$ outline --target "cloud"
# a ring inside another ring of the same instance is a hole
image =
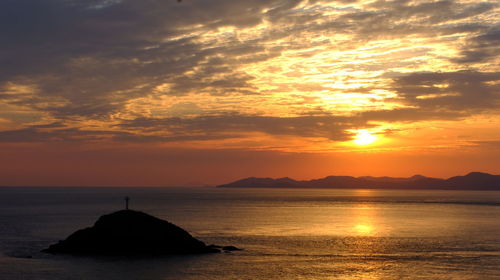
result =
[[[3,66],[0,71],[0,84],[11,82],[35,84],[39,91],[37,98],[23,99],[24,104],[35,107],[50,97],[62,98],[68,104],[64,106],[43,109],[60,118],[75,116],[100,118],[120,109],[128,99],[150,93],[158,84],[173,83],[170,94],[182,95],[189,91],[208,91],[218,95],[236,91],[246,93],[253,90],[246,82],[252,78],[244,73],[235,72],[233,67],[218,56],[222,54],[235,56],[239,53],[253,53],[262,49],[259,45],[230,43],[224,47],[213,45],[217,42],[199,42],[199,35],[186,35],[181,32],[185,27],[189,33],[194,25],[202,25],[201,30],[209,31],[225,26],[243,28],[259,24],[264,16],[260,11],[265,9],[276,18],[285,10],[297,5],[302,1],[237,1],[199,1],[194,4],[190,2],[179,4],[174,1],[93,1],[89,2],[49,0],[41,1],[3,1],[0,11],[0,32],[5,35],[0,38],[0,43],[3,47],[0,57]],[[189,77],[184,74],[196,68],[196,73]]]
[[[303,137],[321,137],[336,141],[348,140],[351,136],[345,130],[356,125],[354,120],[348,117],[320,116],[286,117],[273,117],[257,116],[235,115],[223,115],[221,116],[208,116],[185,119],[178,118],[156,119],[136,119],[132,121],[121,124],[122,128],[143,130],[148,131],[165,131],[170,134],[179,136],[193,134],[198,134],[200,138],[218,135],[226,137],[236,137],[239,135],[250,132],[259,132],[271,135],[283,135]]]
[[[410,105],[414,105],[427,110],[454,112],[466,112],[473,113],[479,111],[489,110],[498,108],[500,100],[500,72],[456,71],[458,72],[442,72],[412,73],[395,79],[394,88],[398,93],[399,98],[402,98],[404,102]]]
[[[500,141],[494,140],[489,141],[485,140],[483,141],[468,141],[468,143],[473,145],[477,147],[486,148],[492,151],[500,150]]]
[[[261,133],[272,136],[284,136],[322,138],[331,141],[346,141],[352,139],[352,129],[374,127],[373,122],[398,123],[441,120],[460,120],[474,114],[496,110],[500,104],[500,73],[494,72],[459,71],[455,72],[419,72],[408,74],[391,74],[398,76],[393,79],[392,89],[398,93],[396,99],[409,107],[380,110],[370,110],[343,116],[334,116],[320,110],[313,114],[294,117],[278,117],[237,114],[200,115],[162,118],[161,116],[152,118],[142,117],[126,120],[118,120],[108,129],[87,129],[67,126],[63,122],[46,125],[35,125],[21,129],[0,132],[0,142],[12,142],[103,141],[134,142],[174,142],[216,140],[244,138],[251,133]],[[190,112],[202,110],[194,104],[177,104],[178,110]]]
[[[500,56],[500,28],[496,27],[491,29],[486,32],[476,36],[467,41],[466,45],[460,53],[460,57],[453,60],[458,63],[476,63],[487,62]]]
[[[422,121],[454,120],[460,120],[470,115],[463,112],[443,110],[436,110],[425,108],[402,108],[404,109],[382,110],[361,112],[358,117],[368,123],[369,121],[375,122],[377,121],[391,123],[412,123]]]
[[[370,125],[372,121],[411,122],[426,120],[457,120],[478,112],[493,110],[498,106],[499,72],[461,71],[449,61],[459,64],[486,63],[498,55],[498,30],[488,17],[498,6],[495,2],[427,1],[376,1],[367,4],[361,1],[264,0],[248,1],[208,0],[189,1],[129,0],[114,1],[10,0],[0,3],[0,63],[0,108],[22,108],[30,117],[20,111],[0,115],[18,124],[18,129],[0,132],[0,142],[67,141],[181,141],[237,138],[250,132],[301,137],[321,137],[334,141],[350,139],[348,130]],[[134,112],[128,105],[141,98],[152,103],[144,105],[169,111],[167,115]],[[176,110],[184,101],[162,104],[162,97],[194,96],[186,110]],[[396,97],[363,97],[378,89],[391,90]],[[105,123],[106,130],[87,126],[89,120]],[[447,62],[442,72],[436,72],[432,65]],[[384,73],[390,71],[401,73],[398,78],[390,79]],[[214,104],[203,107],[206,95],[212,96]],[[39,123],[60,123],[61,127],[40,127]],[[267,106],[251,112],[242,110],[263,104]],[[352,112],[341,111],[344,107],[354,108]],[[356,97],[362,101],[345,102]],[[445,53],[448,47],[457,53]],[[273,109],[273,117],[266,113]],[[293,96],[304,96],[302,101]]]
[[[28,128],[4,131],[0,131],[0,142],[7,143],[22,143],[45,142],[56,142],[99,141],[108,138],[112,135],[116,134],[116,132],[100,131],[86,131],[75,128],[67,128],[60,124],[52,124],[48,125],[35,125]]]
[[[122,142],[167,142],[243,138],[250,133],[262,133],[277,136],[318,137],[336,141],[343,141],[351,139],[351,134],[345,130],[361,125],[366,125],[348,117],[318,116],[288,117],[290,118],[236,115],[224,115],[220,116],[207,116],[191,118],[173,118],[157,119],[140,118],[123,122],[115,126],[121,129],[86,130],[77,128],[67,127],[59,123],[47,125],[36,125],[22,129],[6,131],[0,131],[0,142],[43,142],[74,141],[103,141],[110,140]]]

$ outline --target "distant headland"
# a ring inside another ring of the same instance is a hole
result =
[[[472,172],[464,176],[456,176],[445,179],[427,177],[420,175],[416,175],[408,178],[378,177],[365,176],[361,177],[341,176],[330,176],[319,179],[297,181],[288,177],[275,179],[271,178],[258,178],[252,177],[217,186],[221,188],[356,188],[379,189],[422,189],[475,190],[500,190],[500,175],[495,175],[479,172]]]

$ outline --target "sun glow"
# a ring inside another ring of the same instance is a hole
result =
[[[354,228],[357,233],[364,235],[371,234],[374,230],[373,226],[372,225],[364,224],[356,224]]]
[[[377,136],[373,134],[366,130],[359,130],[353,140],[355,144],[360,145],[368,145],[373,143],[377,140]]]

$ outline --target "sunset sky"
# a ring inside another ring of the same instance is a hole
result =
[[[498,1],[441,1],[271,0],[57,0],[3,0],[0,4],[0,185],[117,186],[162,186],[219,184],[250,176],[308,179],[334,175],[410,176],[417,174],[442,178],[477,171],[500,174],[500,5]]]

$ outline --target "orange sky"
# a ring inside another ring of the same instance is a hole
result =
[[[190,185],[219,184],[249,176],[288,177],[308,179],[332,175],[410,176],[416,174],[445,177],[476,171],[500,173],[500,10],[497,1],[410,1],[355,1],[269,0],[246,1],[212,0],[160,1],[105,0],[85,1],[47,1],[27,0],[0,4],[0,45],[0,185]]]

